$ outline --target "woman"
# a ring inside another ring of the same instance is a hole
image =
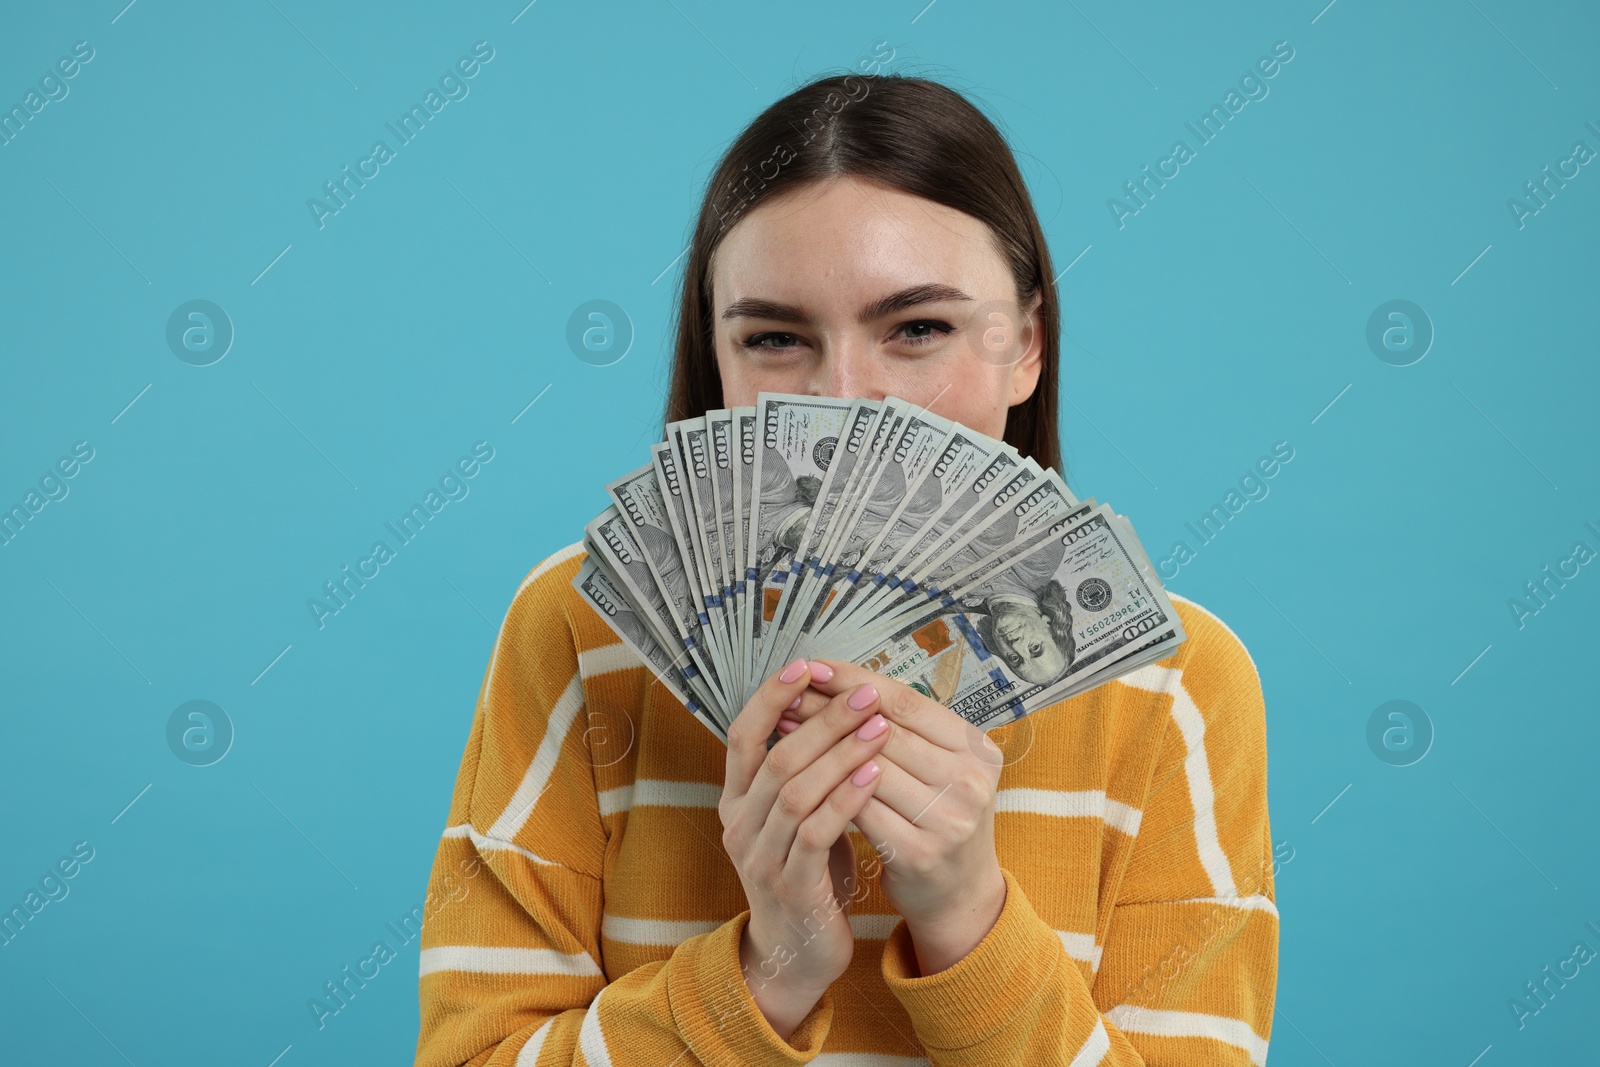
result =
[[[1195,603],[1173,596],[1189,639],[1168,658],[984,735],[926,695],[851,663],[799,660],[772,673],[734,722],[726,749],[669,694],[569,587],[584,554],[576,543],[536,565],[513,599],[488,666],[432,879],[471,869],[470,893],[430,914],[422,938],[418,1064],[974,1064],[1262,1064],[1271,1027],[1278,939],[1267,810],[1264,706],[1255,667],[1233,632]],[[1056,468],[1057,308],[1050,257],[1014,157],[996,128],[960,94],[923,78],[823,77],[770,106],[731,145],[704,197],[681,291],[667,421],[752,402],[760,390],[851,398],[895,395],[1007,442],[1042,465]]]

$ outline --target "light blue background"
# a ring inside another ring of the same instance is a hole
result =
[[[1588,965],[1520,1032],[1506,1002],[1600,923],[1594,657],[1600,567],[1590,564],[1519,630],[1506,602],[1600,523],[1595,421],[1600,164],[1589,164],[1520,229],[1506,202],[1580,140],[1600,149],[1600,19],[1588,5],[1497,0],[1114,5],[654,3],[238,4],[110,3],[11,6],[0,34],[0,102],[9,108],[81,39],[96,56],[1,152],[0,504],[8,508],[81,439],[96,455],[0,554],[3,649],[0,904],[9,909],[80,839],[96,856],[0,955],[0,1060],[91,1065],[410,1063],[418,1031],[415,941],[320,1032],[305,1002],[421,901],[492,641],[519,579],[603,507],[602,482],[638,464],[660,423],[669,314],[698,197],[720,151],[761,108],[817,73],[853,70],[887,40],[895,72],[934,75],[974,95],[1014,142],[1062,276],[1065,471],[1076,490],[1116,504],[1157,558],[1279,440],[1295,457],[1169,585],[1223,617],[1253,653],[1266,693],[1282,939],[1273,1065],[1595,1063],[1600,965]],[[481,39],[496,50],[468,88],[321,230],[305,205]],[[305,605],[481,439],[495,459],[320,631]],[[1106,205],[1282,39],[1296,52],[1255,101],[1120,230]],[[168,315],[192,298],[219,303],[237,330],[230,353],[208,368],[181,363],[164,342]],[[194,698],[219,703],[237,732],[226,758],[203,769],[175,759],[164,734],[173,709]],[[567,349],[568,314],[597,297],[625,307],[638,334],[626,359],[596,368]],[[1367,317],[1391,298],[1425,308],[1438,335],[1421,362],[1395,368],[1367,348]],[[1394,768],[1367,747],[1367,718],[1391,698],[1417,702],[1437,732],[1425,759]]]

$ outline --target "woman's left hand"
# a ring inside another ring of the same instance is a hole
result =
[[[814,665],[810,689],[826,697],[870,685],[877,691],[878,711],[892,733],[876,757],[883,775],[872,798],[854,821],[882,858],[881,884],[891,904],[906,919],[924,974],[941,970],[963,958],[992,927],[1003,906],[1006,889],[994,845],[995,798],[1004,752],[981,730],[942,705],[906,685],[849,662],[814,659],[834,671],[825,682]],[[793,719],[807,718],[808,700],[797,710],[784,713]]]

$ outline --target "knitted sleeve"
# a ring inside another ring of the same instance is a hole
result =
[[[594,1065],[802,1064],[814,1059],[828,1033],[834,1006],[826,995],[785,1042],[767,1022],[743,981],[738,949],[749,911],[677,945],[671,955],[608,981],[602,961],[602,874],[606,840],[585,728],[585,655],[562,605],[582,551],[576,544],[539,564],[519,589],[503,623],[485,677],[430,880],[421,944],[417,1067]]]
[[[1117,893],[1098,971],[1089,972],[1068,956],[1057,933],[1037,915],[1019,882],[1006,870],[1007,898],[995,927],[969,955],[945,971],[922,977],[905,923],[897,925],[881,956],[884,980],[905,1006],[934,1067],[986,1067],[991,1064],[1132,1067],[1260,1067],[1266,1059],[1276,986],[1278,937],[1266,788],[1265,714],[1259,677],[1239,639],[1213,617],[1192,628],[1190,640],[1172,657],[1114,681],[1170,703],[1164,740],[1138,827],[1137,842]]]

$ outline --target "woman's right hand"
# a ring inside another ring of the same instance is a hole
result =
[[[798,659],[764,681],[730,726],[724,790],[719,804],[724,846],[741,878],[751,913],[740,947],[747,985],[774,1029],[786,1039],[850,962],[854,941],[845,908],[855,891],[853,847],[844,832],[875,790],[881,774],[873,758],[891,733],[888,722],[876,714],[878,694],[869,684],[826,699],[808,689],[813,673],[830,669]],[[767,742],[785,709],[807,696],[822,706],[768,749]]]

